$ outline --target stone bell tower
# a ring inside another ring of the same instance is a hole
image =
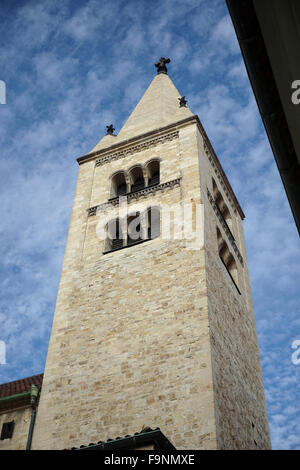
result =
[[[32,449],[65,449],[136,433],[147,426],[160,429],[177,449],[270,449],[269,432],[248,273],[242,222],[243,212],[198,117],[192,113],[167,74],[168,59],[163,58],[156,64],[157,74],[119,133],[115,136],[113,125],[107,126],[107,133],[93,150],[78,159],[79,172],[42,389],[32,444]]]

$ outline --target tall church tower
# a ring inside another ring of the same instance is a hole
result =
[[[32,449],[64,449],[137,433],[147,426],[159,429],[177,449],[270,449],[269,433],[247,264],[242,223],[243,212],[198,117],[192,113],[167,74],[166,59],[162,58],[156,65],[158,72],[120,132],[115,136],[113,126],[107,126],[107,133],[92,151],[78,159],[79,172],[42,389],[32,443]]]

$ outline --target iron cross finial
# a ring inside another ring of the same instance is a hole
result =
[[[168,58],[161,57],[158,62],[154,64],[157,69],[157,74],[163,73],[167,74],[167,69],[166,64],[170,63],[170,59]]]
[[[112,124],[108,126],[106,126],[107,130],[107,134],[109,135],[113,135],[113,133],[115,129]]]

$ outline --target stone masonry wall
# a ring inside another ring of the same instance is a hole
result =
[[[31,407],[26,408],[22,408],[0,413],[0,431],[1,431],[3,423],[14,421],[15,423],[13,434],[11,439],[0,440],[0,450],[25,450],[27,442],[31,416]]]
[[[91,160],[80,166],[77,186],[43,383],[33,440],[32,449],[62,449],[134,433],[139,431],[145,426],[158,427],[178,449],[216,449],[216,437],[210,338],[209,332],[204,250],[187,250],[184,240],[165,240],[159,238],[125,249],[103,255],[104,244],[96,236],[97,216],[88,217],[86,209],[107,201],[109,193],[109,176],[118,169],[125,169],[156,156],[161,158],[161,183],[180,177],[181,185],[145,198],[145,204],[174,204],[200,200],[200,183],[198,161],[196,124],[178,128],[180,137],[98,167]]]
[[[217,436],[217,449],[270,449],[270,440],[258,346],[252,302],[242,222],[239,214],[235,212],[204,150],[202,138],[199,136],[199,162],[201,169],[201,191],[205,205],[205,258],[209,315],[209,327],[211,336],[212,358]],[[231,213],[234,237],[243,259],[243,265],[237,257],[232,245],[214,211],[210,202],[207,197],[207,187],[212,194],[212,177],[217,181],[219,189]],[[218,253],[217,226],[234,257],[238,270],[238,284],[240,295],[221,260]]]
[[[178,449],[226,449],[269,448],[270,444],[243,233],[240,217],[223,191],[223,197],[231,212],[234,236],[244,264],[233,251],[238,270],[239,294],[218,255],[216,226],[220,230],[230,249],[232,248],[207,196],[207,187],[212,194],[212,176],[218,181],[204,148],[203,141],[195,122],[171,128],[179,135],[150,146],[145,145],[121,158],[108,160],[103,165],[95,166],[95,159],[80,165],[77,185],[40,401],[33,440],[32,449],[62,449],[134,433],[146,426],[159,427]],[[97,237],[97,226],[103,215],[88,216],[87,209],[106,202],[110,196],[110,177],[118,170],[128,170],[136,164],[144,164],[152,158],[161,158],[161,184],[179,178],[181,183],[130,203],[130,212],[144,203],[145,209],[151,205],[180,205],[203,202],[205,209],[205,247],[197,250],[186,249],[186,240],[167,240],[162,237],[104,255],[104,242]]]

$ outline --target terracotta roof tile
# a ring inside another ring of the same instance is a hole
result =
[[[44,373],[40,374],[10,382],[2,384],[0,384],[0,398],[2,398],[21,393],[28,391],[30,391],[31,384],[33,384],[37,386],[37,387],[41,387],[43,379],[43,374]]]

